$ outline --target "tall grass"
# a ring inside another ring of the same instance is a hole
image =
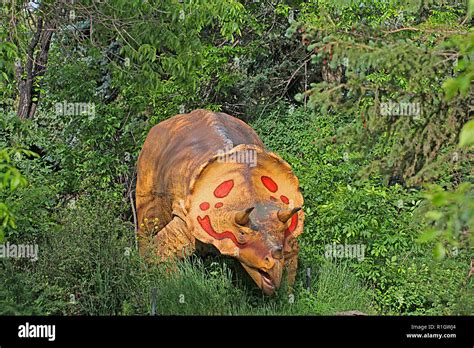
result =
[[[0,278],[3,282],[0,288],[0,314],[121,315],[151,315],[151,302],[156,301],[156,315],[310,315],[333,314],[339,311],[352,310],[371,312],[371,294],[345,266],[323,261],[319,264],[303,265],[293,290],[289,291],[285,283],[273,297],[264,296],[234,259],[219,257],[202,258],[194,256],[179,262],[175,265],[149,265],[144,263],[134,249],[134,237],[130,226],[119,219],[116,212],[104,201],[99,205],[86,201],[66,213],[58,212],[60,223],[54,231],[48,231],[39,240],[39,258],[36,262],[6,259],[0,261]],[[309,290],[305,288],[305,270],[309,265],[313,271],[313,281]]]

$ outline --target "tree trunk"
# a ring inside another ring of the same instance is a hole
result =
[[[24,69],[19,61],[16,62],[16,77],[18,82],[19,100],[17,115],[21,119],[33,118],[39,98],[39,93],[34,91],[34,82],[45,73],[49,50],[52,37],[54,30],[54,26],[39,17],[36,24],[36,31],[27,49],[27,55]],[[33,97],[36,97],[36,101],[33,101]],[[36,49],[39,45],[39,50]]]

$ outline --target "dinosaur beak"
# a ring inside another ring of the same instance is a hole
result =
[[[273,267],[269,269],[263,268],[259,268],[261,269],[251,267],[242,262],[241,263],[244,268],[254,281],[261,290],[267,295],[273,295],[276,289],[280,288],[283,270],[283,260],[275,260]]]

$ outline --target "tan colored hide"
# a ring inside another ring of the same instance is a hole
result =
[[[289,282],[293,283],[296,272],[298,245],[295,238],[303,232],[304,213],[301,209],[303,199],[298,186],[298,180],[287,163],[275,154],[264,150],[263,144],[255,132],[243,122],[229,115],[202,110],[196,110],[188,114],[175,116],[153,127],[148,136],[139,157],[136,201],[138,218],[140,225],[138,233],[140,254],[150,260],[159,262],[191,254],[201,245],[212,245],[222,254],[237,258],[259,287],[267,294],[271,294],[279,287],[284,267],[288,267]]]

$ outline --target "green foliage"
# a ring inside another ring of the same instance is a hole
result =
[[[312,63],[322,71],[322,79],[312,83],[310,88],[298,97],[308,96],[311,107],[329,116],[342,109],[353,120],[339,133],[368,153],[378,143],[383,143],[387,150],[384,157],[373,162],[364,171],[376,170],[386,175],[388,181],[394,178],[409,185],[416,185],[439,177],[445,158],[439,155],[443,147],[455,144],[462,124],[468,120],[472,73],[472,36],[467,25],[458,24],[465,16],[465,8],[434,3],[421,8],[422,13],[417,16],[416,2],[410,1],[405,4],[383,1],[345,1],[309,3],[303,7],[300,19],[291,25],[289,33],[303,32],[303,39],[309,43],[307,48],[312,54]],[[440,85],[441,81],[446,81],[444,85],[447,101]],[[402,107],[413,107],[406,112],[398,112]]]
[[[298,313],[309,315],[316,313],[323,315],[333,315],[338,312],[351,311],[357,310],[367,314],[373,314],[373,310],[369,304],[373,299],[373,293],[365,288],[353,274],[352,270],[344,264],[337,264],[324,260],[321,264],[317,277],[314,281],[315,284],[309,293],[305,288],[302,292],[301,304]]]
[[[472,122],[469,113],[469,101],[472,96],[472,0],[468,12],[462,3],[403,1],[330,0],[273,2],[267,1],[130,1],[70,3],[64,12],[75,10],[75,17],[58,15],[56,1],[42,1],[43,13],[56,20],[57,28],[50,49],[46,74],[35,81],[34,92],[41,92],[35,119],[20,121],[16,116],[15,59],[24,64],[33,32],[21,2],[2,3],[0,15],[17,16],[16,31],[10,31],[9,20],[0,22],[0,147],[0,222],[8,242],[32,241],[39,244],[39,261],[0,259],[0,314],[119,315],[149,315],[152,292],[156,289],[157,314],[328,315],[350,310],[381,314],[446,315],[473,314],[472,277],[467,279],[472,253]],[[286,159],[298,176],[305,201],[305,230],[300,239],[300,265],[295,288],[289,294],[286,283],[274,298],[264,297],[237,262],[224,258],[194,256],[175,265],[154,266],[145,264],[135,251],[132,207],[136,160],[148,130],[158,122],[199,107],[227,112],[250,123],[268,147]],[[334,243],[364,246],[363,258],[328,259],[325,247]],[[391,103],[420,105],[421,117],[393,115]],[[66,113],[61,105],[88,102],[93,111]],[[310,290],[305,286],[306,268],[311,268],[313,277]],[[87,6],[95,8],[92,18]]]
[[[15,83],[14,75],[15,71],[15,65],[14,67],[15,60],[18,56],[18,48],[14,43],[7,40],[9,32],[6,28],[3,28],[3,20],[0,26],[0,108],[7,107],[7,106],[11,107],[13,103],[13,91]],[[6,18],[10,6],[3,4],[0,8],[0,18]]]
[[[472,183],[461,183],[454,191],[447,191],[437,185],[432,185],[426,195],[427,199],[427,206],[424,213],[428,227],[418,239],[422,242],[437,242],[434,250],[436,258],[441,259],[445,257],[446,252],[445,247],[447,245],[454,249],[456,254],[460,248],[469,248],[469,246],[474,244],[474,238],[470,229],[474,226],[474,193]]]
[[[330,263],[312,267],[316,280],[309,292],[299,283],[290,297],[284,287],[275,298],[265,297],[255,286],[238,264],[229,259],[187,259],[173,266],[164,265],[158,266],[146,265],[136,252],[134,245],[133,226],[119,219],[120,213],[117,209],[117,204],[110,193],[97,191],[92,195],[81,198],[73,204],[58,210],[55,215],[59,223],[51,230],[44,232],[44,239],[40,246],[39,259],[35,263],[10,260],[0,260],[0,276],[8,281],[1,291],[0,314],[81,315],[149,315],[151,311],[152,293],[156,292],[156,314],[161,315],[234,315],[333,314],[339,311],[356,309],[370,312],[371,295],[347,269]]]
[[[170,89],[175,83],[181,93],[186,93],[190,96],[196,92],[202,80],[207,78],[200,70],[195,68],[207,63],[206,54],[210,43],[216,42],[220,38],[231,43],[235,40],[235,35],[241,35],[241,28],[246,22],[247,15],[244,6],[237,1],[210,1],[177,3],[173,1],[160,1],[150,2],[134,1],[132,5],[127,1],[119,1],[112,7],[104,6],[105,13],[114,17],[121,25],[116,27],[119,35],[116,47],[121,58],[114,66],[112,72],[115,76],[112,86],[125,89],[129,93],[137,94],[150,99],[149,103],[155,107],[159,99],[171,93]],[[135,17],[140,18],[153,18],[153,26],[148,20],[138,21],[129,21],[132,7]],[[105,33],[103,40],[108,40],[108,28],[99,27],[99,31]]]
[[[470,120],[472,121],[467,122],[462,129],[460,134],[459,145],[461,147],[468,146],[472,146],[474,143],[474,120]]]
[[[455,36],[446,44],[447,48],[459,49],[460,58],[457,62],[454,70],[457,75],[455,78],[449,78],[442,84],[446,92],[446,97],[450,99],[454,98],[458,92],[463,96],[467,96],[471,88],[471,84],[474,79],[474,62],[472,58],[474,54],[474,33],[471,33],[464,36]]]
[[[424,243],[437,241],[434,250],[435,257],[442,260],[446,254],[446,246],[452,248],[451,253],[457,253],[460,248],[469,249],[474,243],[472,232],[472,227],[474,224],[474,207],[473,186],[471,182],[463,182],[453,190],[446,190],[439,185],[435,184],[430,185],[426,194],[427,202],[426,206],[420,210],[426,220],[427,228],[419,238],[419,241]],[[461,131],[459,138],[459,147],[469,147],[473,142],[474,137],[473,130],[474,122],[471,120],[465,124]]]
[[[12,157],[20,158],[22,154],[30,156],[36,155],[32,152],[24,149],[18,149],[4,148],[0,150],[0,190],[8,190],[11,192],[18,188],[20,186],[26,185],[26,180],[22,176],[18,169],[12,165]]]
[[[278,111],[254,121],[253,125],[266,144],[289,161],[298,176],[305,200],[305,230],[300,242],[302,262],[325,260],[325,247],[329,244],[357,244],[365,246],[364,260],[344,259],[344,263],[374,291],[377,310],[382,313],[443,314],[459,313],[461,306],[458,298],[464,296],[468,290],[462,286],[470,257],[469,248],[461,248],[442,263],[433,260],[431,246],[416,243],[424,228],[419,215],[428,202],[423,201],[424,193],[414,189],[407,190],[399,185],[386,186],[380,176],[373,174],[362,179],[358,174],[374,157],[365,156],[350,144],[340,143],[336,135],[337,129],[345,124],[343,119],[330,119],[323,115],[311,115],[302,108],[296,109],[282,106]],[[467,207],[471,205],[461,193],[456,193],[456,201],[462,208],[457,210],[453,207],[444,210],[446,219],[472,218],[472,213]],[[334,139],[323,146],[316,146],[316,139]],[[469,221],[463,220],[461,224],[469,226]]]
[[[18,160],[22,155],[31,156],[35,156],[36,154],[30,151],[23,149],[4,148],[0,150],[0,198],[1,196],[0,205],[0,242],[3,241],[5,232],[4,231],[7,226],[11,228],[16,228],[15,218],[10,209],[4,201],[6,199],[17,189],[27,184],[26,180],[19,171],[13,164],[14,159]]]

